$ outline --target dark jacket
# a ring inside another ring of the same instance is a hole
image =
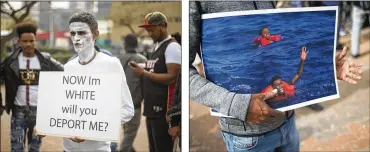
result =
[[[141,108],[141,102],[143,101],[142,86],[142,79],[133,72],[131,68],[127,65],[129,61],[134,61],[137,63],[145,63],[147,60],[144,56],[138,53],[136,53],[135,49],[126,49],[126,53],[123,55],[119,57],[121,63],[124,69],[125,74],[126,76],[126,80],[131,94],[135,109],[140,108]]]
[[[169,122],[169,127],[180,126],[181,124],[181,73],[179,73],[178,78],[176,83],[176,87],[173,99],[171,105],[171,106],[168,111],[167,114],[171,119],[170,124]]]
[[[0,71],[1,79],[4,79],[5,83],[6,98],[5,101],[6,101],[5,108],[7,113],[9,114],[12,109],[14,105],[14,102],[20,81],[18,56],[23,51],[19,48],[18,50],[14,52],[1,63],[0,67]],[[41,71],[63,71],[63,65],[61,64],[50,56],[50,55],[46,53],[42,53],[35,49],[36,56],[37,56],[40,63],[41,69]]]

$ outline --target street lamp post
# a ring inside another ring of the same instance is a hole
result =
[[[53,47],[54,43],[54,29],[53,24],[54,26],[52,11],[51,2],[49,2],[49,46],[52,47]]]

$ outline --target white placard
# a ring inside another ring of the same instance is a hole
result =
[[[122,75],[118,73],[112,74],[98,74],[62,72],[41,72],[39,81],[38,100],[36,127],[39,134],[66,137],[80,137],[85,139],[107,141],[118,141],[120,134],[120,115],[122,96]]]

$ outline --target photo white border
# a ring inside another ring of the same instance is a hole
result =
[[[208,19],[225,17],[236,16],[256,15],[259,14],[273,14],[278,13],[297,12],[302,12],[317,11],[321,11],[336,10],[338,13],[338,6],[327,6],[325,7],[311,7],[293,8],[284,8],[272,9],[254,10],[238,11],[224,12],[216,13],[202,14],[202,19]]]
[[[181,84],[182,90],[181,97],[182,101],[181,118],[182,116],[181,125],[181,151],[185,152],[189,151],[190,147],[189,142],[189,135],[190,137],[189,130],[190,126],[189,119],[190,112],[189,111],[189,106],[190,102],[189,97],[189,82],[190,84],[189,77],[189,24],[189,1],[185,0],[183,0],[181,6],[182,4],[182,52],[181,50],[182,56],[181,77],[182,81]]]
[[[336,90],[336,94],[319,98],[288,106],[276,109],[277,110],[282,111],[286,111],[296,109],[310,105],[318,103],[336,99],[340,98],[338,84],[336,68],[335,63],[336,47],[337,43],[338,15],[338,6],[330,6],[326,7],[315,7],[293,8],[286,8],[272,9],[256,10],[238,11],[226,12],[214,13],[204,14],[202,15],[202,19],[207,19],[218,18],[236,16],[245,16],[249,15],[266,14],[282,13],[293,12],[303,12],[322,11],[326,11],[335,10],[336,12],[335,30],[334,33],[335,33],[334,37],[333,58],[333,63],[335,79]],[[203,72],[205,73],[205,67],[204,65],[203,58],[201,58],[203,67]],[[201,54],[200,54],[202,57],[202,50],[201,48]],[[205,78],[206,78],[206,74],[205,74]]]

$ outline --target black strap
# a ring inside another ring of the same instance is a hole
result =
[[[276,8],[275,1],[271,1],[271,3],[274,9]]]

